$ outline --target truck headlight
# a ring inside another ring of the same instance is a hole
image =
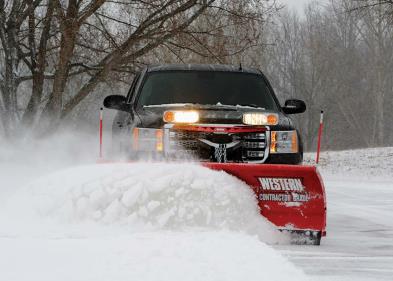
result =
[[[271,131],[270,152],[271,153],[296,153],[299,151],[298,144],[298,139],[297,132],[295,131]]]
[[[278,121],[278,115],[276,114],[255,113],[254,113],[244,113],[243,116],[243,123],[249,125],[277,125]]]
[[[162,129],[142,128],[135,127],[132,132],[132,149],[135,151],[153,151],[162,152],[164,144],[163,143],[164,134]]]
[[[163,118],[164,122],[171,123],[195,123],[199,121],[199,113],[196,111],[165,111],[163,115]]]

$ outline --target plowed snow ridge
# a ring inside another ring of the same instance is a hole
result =
[[[20,190],[9,203],[11,209],[17,207],[11,212],[17,212],[21,215],[33,215],[65,222],[96,222],[100,224],[117,224],[129,226],[133,231],[161,229],[168,230],[177,230],[192,227],[211,229],[225,229],[239,231],[255,235],[262,241],[270,243],[284,242],[287,238],[275,229],[267,220],[260,216],[255,197],[249,187],[237,179],[223,172],[217,172],[194,164],[151,164],[136,163],[132,164],[108,164],[84,166],[65,170],[40,179],[28,185]]]

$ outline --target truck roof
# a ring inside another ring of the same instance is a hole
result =
[[[237,72],[244,73],[257,74],[262,75],[261,71],[251,68],[243,67],[232,65],[210,64],[161,64],[159,65],[153,65],[149,66],[147,70],[148,72],[169,71],[210,71],[233,72]]]

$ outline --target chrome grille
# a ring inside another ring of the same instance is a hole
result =
[[[194,150],[198,148],[199,138],[205,138],[206,134],[205,133],[178,130],[174,131],[170,131],[169,136],[170,145],[171,149],[182,150]]]
[[[212,155],[214,155],[214,148],[207,146],[198,139],[208,140],[214,143],[221,143],[220,139],[221,139],[225,136],[219,137],[219,134],[194,131],[168,129],[168,140],[169,142],[167,146],[170,149],[169,154],[176,154],[189,153],[197,156],[196,157],[202,160],[213,160]],[[252,161],[261,162],[265,157],[266,150],[268,149],[267,144],[267,132],[247,133],[242,132],[242,133],[227,134],[228,141],[240,141],[240,145],[232,149],[228,149],[228,162],[247,162]],[[225,137],[223,143],[227,143]]]
[[[243,148],[242,155],[244,161],[247,162],[248,160],[257,161],[263,159],[265,155],[266,145],[266,132],[259,132],[257,133],[247,133],[243,135]]]
[[[263,158],[264,156],[264,151],[246,151],[248,159],[249,158]]]
[[[171,142],[171,148],[179,149],[183,150],[187,150],[191,149],[192,150],[197,149],[198,145],[198,141],[196,140],[177,140]]]
[[[266,137],[265,138],[265,133],[246,133],[243,137],[244,139],[249,140],[259,140],[263,139],[263,141]]]
[[[245,141],[243,143],[243,147],[246,148],[254,149],[261,148],[265,148],[266,144],[265,145],[265,141],[257,141],[253,142]]]

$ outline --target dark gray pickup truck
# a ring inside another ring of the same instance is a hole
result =
[[[127,96],[112,95],[105,98],[104,107],[119,110],[113,124],[113,142],[117,152],[132,159],[149,156],[155,159],[194,159],[200,161],[221,162],[298,164],[302,162],[303,150],[301,139],[289,115],[304,112],[307,108],[303,101],[294,99],[286,100],[284,107],[280,105],[268,80],[259,70],[227,65],[161,65],[147,67],[136,76]]]

